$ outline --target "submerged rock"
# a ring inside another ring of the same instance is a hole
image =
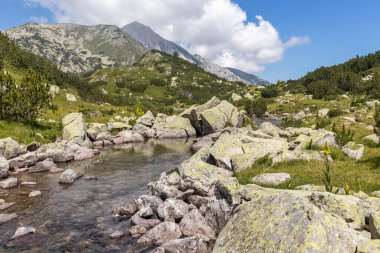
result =
[[[29,234],[32,234],[36,232],[36,229],[32,227],[19,227],[16,231],[14,235],[13,235],[11,239],[15,239],[20,237],[25,236]]]
[[[4,157],[0,155],[0,178],[6,178],[8,176],[9,172],[9,163]]]
[[[59,182],[59,183],[64,184],[70,184],[74,182],[77,179],[83,175],[78,173],[71,169],[67,169],[60,175]]]
[[[29,172],[32,173],[47,171],[48,171],[56,167],[56,165],[53,160],[52,158],[48,158],[43,161],[39,162],[34,166],[29,169]]]
[[[13,213],[9,214],[0,214],[0,224],[2,224],[17,218],[18,216],[17,214]]]
[[[0,187],[4,189],[13,188],[13,187],[17,187],[17,180],[18,182],[17,178],[13,177],[9,177],[11,178],[8,178],[2,181],[0,181]]]

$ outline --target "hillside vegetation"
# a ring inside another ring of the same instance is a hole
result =
[[[364,94],[373,98],[380,98],[380,51],[363,57],[358,56],[342,64],[336,65],[329,67],[321,67],[297,80],[288,80],[286,89],[294,93],[308,93],[319,99],[324,98],[334,98],[337,94],[341,94],[345,92],[349,92],[355,94]]]

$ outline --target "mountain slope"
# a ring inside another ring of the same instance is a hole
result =
[[[165,39],[158,34],[154,32],[151,28],[142,24],[138,22],[133,22],[121,28],[122,31],[126,33],[139,42],[144,45],[147,49],[152,50],[158,50],[172,55],[177,51],[181,57],[195,64],[196,59],[188,52],[183,48],[172,42]]]
[[[248,82],[251,84],[263,85],[267,85],[271,83],[255,75],[244,72],[238,69],[230,68],[226,68],[229,70],[237,76],[243,80]]]
[[[109,25],[85,26],[74,24],[43,24],[29,23],[24,25],[7,30],[5,33],[24,49],[48,58],[54,63],[61,67],[62,71],[80,73],[92,70],[99,65],[109,67],[117,65],[127,66],[132,64],[139,60],[143,53],[147,51],[141,44],[120,30],[118,27]]]

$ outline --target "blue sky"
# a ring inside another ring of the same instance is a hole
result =
[[[378,12],[380,8],[380,0],[317,0],[234,0],[247,14],[248,21],[257,22],[256,15],[260,15],[272,24],[280,34],[282,41],[286,41],[293,36],[308,36],[311,40],[309,44],[295,46],[286,50],[283,56],[283,60],[266,65],[266,69],[258,75],[271,81],[291,79],[297,78],[314,69],[321,66],[327,66],[343,62],[357,55],[363,55],[380,50],[380,33],[378,27],[380,23],[380,16]],[[38,5],[31,6],[26,4],[24,0],[2,0],[0,11],[0,31],[15,26],[43,17],[49,22],[57,21],[51,11]]]

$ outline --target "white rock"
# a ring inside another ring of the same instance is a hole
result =
[[[75,95],[67,93],[66,96],[66,100],[72,102],[78,101],[77,100],[76,98]]]
[[[31,193],[30,191],[29,198],[34,197],[41,195],[41,192],[39,191],[32,191]]]
[[[11,239],[15,239],[26,235],[35,233],[36,231],[36,229],[32,227],[19,227],[16,231],[14,235],[13,235]]]
[[[253,178],[252,181],[253,183],[264,186],[277,186],[287,182],[291,180],[291,176],[287,173],[265,173],[263,174],[262,174]]]

